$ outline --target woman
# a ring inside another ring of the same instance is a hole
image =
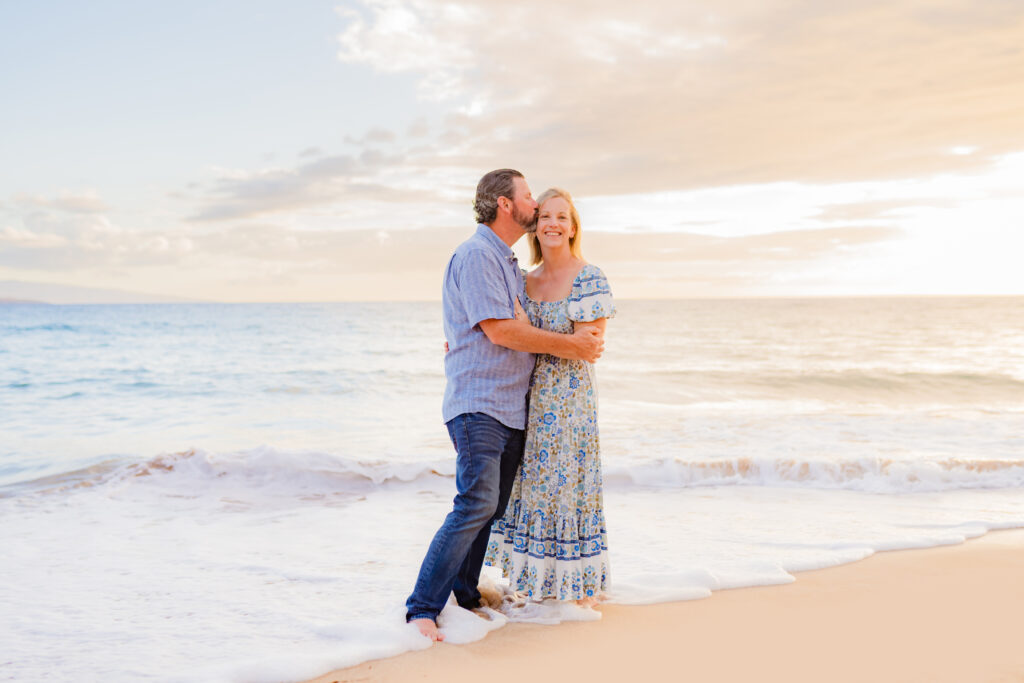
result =
[[[581,606],[592,607],[607,589],[609,572],[597,425],[597,395],[592,364],[539,354],[531,381],[525,452],[504,517],[493,524],[485,562],[501,568],[514,589],[537,601],[552,598],[577,601]],[[607,319],[614,316],[615,309],[608,283],[601,270],[583,260],[580,250],[580,220],[569,193],[553,187],[539,197],[537,232],[529,236],[533,263],[541,265],[526,275],[527,306],[525,312],[534,326],[567,334],[582,325],[596,326],[603,334]]]

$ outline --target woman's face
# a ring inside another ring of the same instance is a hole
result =
[[[540,206],[536,234],[543,251],[551,249],[569,248],[569,241],[574,234],[569,204],[565,199],[556,196],[547,200]]]

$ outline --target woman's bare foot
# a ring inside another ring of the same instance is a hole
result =
[[[414,619],[409,622],[417,627],[421,634],[429,638],[433,641],[439,642],[444,640],[444,635],[440,633],[435,621],[427,618],[422,618],[420,619]]]
[[[581,598],[576,601],[577,606],[588,609],[594,607],[598,602],[598,598],[590,596],[592,597]]]

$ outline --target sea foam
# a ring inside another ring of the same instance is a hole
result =
[[[5,581],[0,582],[4,673],[17,680],[43,680],[56,674],[75,680],[295,681],[367,659],[429,646],[402,618],[421,559],[455,495],[454,453],[439,415],[444,376],[438,304],[311,304],[305,305],[23,306],[0,309],[0,434],[0,533]],[[732,587],[791,583],[795,572],[857,561],[880,551],[958,543],[996,529],[1023,526],[1024,299],[930,299],[622,302],[597,371],[612,600],[623,604],[695,599]],[[553,622],[595,616],[572,606],[541,604],[480,617],[449,604],[440,618],[449,642],[468,642],[509,621]]]
[[[230,488],[279,496],[324,496],[371,492],[379,487],[416,487],[430,477],[454,478],[454,456],[426,461],[389,461],[353,458],[319,451],[294,451],[264,446],[225,454],[196,449],[160,455],[140,463],[108,463],[18,484],[18,488],[59,492],[70,487],[95,486],[126,487],[148,485],[178,489],[197,495],[207,489],[219,495]],[[605,459],[604,480],[606,488],[643,487],[683,489],[698,487],[749,486],[848,490],[881,493],[939,492],[966,489],[1024,488],[1024,460],[969,458],[923,459],[866,457],[854,460],[828,459],[728,458],[693,460],[676,457],[657,459]]]

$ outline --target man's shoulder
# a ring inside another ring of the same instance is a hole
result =
[[[460,260],[475,259],[485,259],[496,263],[500,263],[500,256],[493,247],[484,239],[480,235],[475,233],[456,247],[453,254],[452,259],[455,263]]]
[[[492,247],[479,231],[475,231],[456,247],[456,253],[463,252],[469,250],[486,250]]]

